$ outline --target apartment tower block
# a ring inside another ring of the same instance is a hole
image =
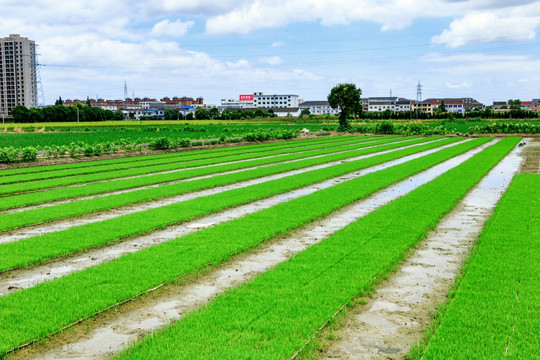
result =
[[[12,34],[7,37],[0,38],[0,115],[9,115],[15,106],[22,105],[29,107],[37,107],[36,57],[36,47],[35,42],[16,34]]]

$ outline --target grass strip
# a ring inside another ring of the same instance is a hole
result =
[[[192,151],[187,151],[183,152],[176,152],[141,156],[137,156],[114,159],[89,161],[65,164],[51,165],[45,165],[4,170],[0,170],[0,176],[22,175],[43,172],[83,168],[96,166],[120,164],[134,162],[165,158],[170,158],[186,156]],[[340,142],[346,139],[351,139],[354,137],[344,136],[319,139],[301,139],[289,140],[285,142],[269,143],[262,143],[250,145],[242,145],[241,147],[246,151],[255,152],[277,146],[284,146],[289,147],[304,146],[304,144],[312,144]],[[227,147],[201,150],[195,149],[197,154],[203,155],[210,154],[217,154],[226,153],[234,149],[238,148],[238,146]]]
[[[426,339],[413,349],[407,357],[414,359],[494,359],[500,358],[517,359],[539,359],[540,340],[537,333],[540,328],[540,280],[538,273],[540,266],[540,183],[540,176],[532,174],[517,174],[509,189],[499,203],[493,215],[484,228],[479,238],[476,246],[449,296],[449,302],[440,308],[428,333]]]
[[[415,147],[352,162],[341,164],[328,168],[316,170],[243,188],[228,191],[156,208],[129,214],[98,222],[79,226],[56,232],[31,237],[10,243],[0,244],[0,271],[41,263],[49,259],[79,251],[116,242],[123,238],[144,234],[156,229],[160,229],[175,223],[185,221],[227,208],[295,189],[408,155],[443,145],[436,143]],[[449,142],[457,141],[453,138],[445,140]]]
[[[70,217],[77,216],[100,210],[107,210],[113,208],[177,195],[192,191],[201,190],[276,174],[343,159],[354,157],[352,153],[332,155],[285,164],[278,164],[267,167],[257,168],[234,174],[217,174],[213,177],[197,180],[139,190],[127,194],[123,193],[109,196],[76,201],[52,206],[5,214],[0,214],[0,231],[4,231],[17,228]],[[360,154],[369,152],[367,148],[353,153]],[[377,149],[370,149],[373,153]]]
[[[332,149],[325,149],[296,154],[286,155],[264,159],[257,159],[236,163],[219,165],[208,167],[189,169],[182,171],[128,179],[121,179],[109,182],[102,182],[67,188],[52,189],[45,191],[28,193],[3,197],[0,206],[1,210],[53,201],[106,193],[120,190],[131,189],[143,186],[158,184],[166,182],[177,181],[195,177],[242,169],[293,160],[301,160],[308,156],[319,156],[328,155],[323,159],[314,161],[313,164],[328,162],[335,160],[348,158],[360,155],[401,147],[406,145],[389,139],[379,140],[379,141],[356,145],[355,149],[341,154],[332,154],[339,151]],[[409,145],[429,141],[431,138],[421,138],[405,143]],[[367,150],[362,148],[372,146],[376,146]]]
[[[236,154],[256,154],[260,152],[264,153],[269,151],[280,150],[291,153],[324,147],[329,147],[363,142],[372,140],[375,138],[348,138],[338,142],[335,141],[330,143],[326,142],[302,144],[276,143],[270,148],[247,150],[240,147],[230,148],[226,151],[215,153],[200,154],[199,152],[182,152],[173,157],[170,156],[153,159],[140,159],[137,161],[91,166],[81,168],[46,171],[24,175],[13,175],[0,177],[0,185],[57,178],[69,176],[77,176],[110,171],[116,171],[126,169],[139,168],[181,162],[196,160],[201,160],[210,158],[215,159]]]
[[[197,272],[222,262],[234,255],[248,250],[276,236],[309,223],[370,194],[437,164],[482,143],[480,139],[442,150],[415,160],[357,178],[234,220],[220,224],[162,244],[117,259],[113,261],[0,298],[0,355],[21,344],[46,336],[79,319],[88,317],[112,305],[137,296],[142,292],[166,282],[176,281],[179,277]],[[202,208],[209,204],[203,198],[192,205]],[[124,221],[121,226],[128,228],[137,224]],[[237,192],[238,196],[242,196],[242,192]]]
[[[136,168],[100,173],[66,177],[3,185],[0,189],[0,195],[29,191],[41,190],[53,187],[58,187],[91,182],[109,180],[132,176],[143,175],[166,171],[178,170],[195,167],[211,165],[215,165],[220,163],[231,162],[254,159],[270,156],[275,156],[275,161],[279,161],[280,156],[283,157],[290,153],[289,149],[283,150],[272,150],[254,155],[252,154],[234,154],[229,156],[199,160],[194,160],[183,162]],[[313,150],[301,153],[310,156],[309,154],[318,154],[318,151],[322,151],[331,152],[353,150],[359,145],[356,144],[349,144],[338,147],[334,147],[330,149],[318,150]],[[396,141],[396,138],[378,141],[378,143]]]
[[[203,308],[188,315],[184,319],[162,331],[149,337],[119,357],[123,359],[206,359],[210,358],[231,359],[247,358],[274,359],[289,358],[306,344],[320,328],[330,320],[343,305],[349,303],[356,297],[368,294],[379,279],[394,269],[406,255],[408,250],[424,238],[429,230],[494,166],[516,145],[515,138],[493,146],[427,184],[362,218],[323,241],[259,276],[254,280],[219,297]]]

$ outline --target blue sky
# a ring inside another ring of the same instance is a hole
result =
[[[151,1],[131,0],[81,2],[44,0],[26,1],[0,0],[0,37],[16,32],[35,41],[39,46],[42,82],[46,102],[51,103],[60,96],[64,99],[94,97],[122,99],[124,80],[128,85],[129,94],[141,97],[203,96],[208,104],[219,104],[221,98],[235,98],[239,95],[253,92],[298,94],[307,100],[324,100],[333,85],[342,82],[354,82],[361,88],[364,96],[388,96],[391,89],[393,95],[415,99],[418,80],[423,84],[423,97],[473,97],[487,104],[495,100],[540,98],[540,44],[537,33],[540,27],[540,0],[341,0],[327,1],[305,0],[220,0],[157,0]]]

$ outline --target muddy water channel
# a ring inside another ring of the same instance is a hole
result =
[[[319,358],[326,359],[402,359],[409,351],[411,346],[421,339],[432,315],[440,304],[445,301],[447,292],[451,289],[454,279],[486,222],[492,214],[497,203],[520,168],[523,161],[522,148],[516,148],[491,171],[458,205],[454,210],[445,217],[416,250],[388,280],[376,289],[375,293],[367,304],[348,311],[347,319],[337,338]]]
[[[152,209],[194,199],[200,197],[212,195],[227,191],[246,187],[311,171],[331,167],[342,163],[355,161],[426,144],[427,143],[420,143],[393,149],[332,162],[277,174],[204,190],[186,193],[175,196],[128,206],[121,207],[107,211],[102,211],[75,218],[56,221],[42,225],[26,227],[16,230],[6,232],[0,236],[0,244],[18,241],[33,236],[42,235],[48,233],[65,230],[69,228],[106,220],[134,213]],[[463,142],[457,142],[439,148],[438,150],[453,146]],[[193,181],[198,180],[204,177],[197,177],[185,181]],[[205,176],[206,177],[216,176],[216,174]],[[440,141],[439,139],[432,142]]]
[[[306,248],[323,240],[335,232],[380,207],[432,180],[496,142],[494,141],[440,164],[398,183],[367,198],[357,202],[288,235],[256,249],[247,254],[240,255],[207,274],[181,285],[171,285],[156,292],[152,295],[121,307],[115,312],[110,312],[74,329],[68,333],[56,337],[47,344],[35,346],[15,354],[15,358],[68,359],[101,359],[121,350],[130,343],[145,335],[181,318],[184,314],[199,307],[230,288],[252,279],[257,275],[286,260]],[[199,220],[199,226],[204,226],[215,219]]]

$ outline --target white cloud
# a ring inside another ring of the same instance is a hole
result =
[[[343,52],[333,58],[299,59],[295,55],[272,49],[287,45],[292,51],[316,51],[317,27],[311,27],[307,35],[301,27],[307,23],[331,26],[363,21],[378,24],[381,30],[401,29],[412,24],[418,19],[438,19],[451,24],[433,40],[434,44],[453,46],[478,42],[478,37],[512,41],[536,37],[540,15],[540,0],[534,0],[251,0],[129,0],[97,0],[82,3],[64,0],[41,0],[35,1],[1,0],[0,36],[16,32],[39,43],[40,62],[46,65],[41,69],[46,96],[49,101],[59,96],[66,97],[100,96],[122,97],[124,80],[140,96],[181,95],[219,98],[257,90],[268,92],[303,91],[303,97],[320,90],[323,94],[337,82],[355,82],[370,90],[377,83],[388,84],[396,94],[401,91],[395,80],[405,73],[413,79],[401,80],[401,88],[414,93],[414,87],[424,74],[429,74],[442,90],[467,83],[475,85],[462,91],[480,88],[490,76],[499,83],[490,83],[487,91],[503,88],[508,80],[530,78],[521,91],[537,92],[539,59],[533,53],[535,48],[515,50],[530,56],[510,55],[514,50],[502,51],[503,55],[481,54],[456,54],[449,56],[435,54],[422,58],[424,67],[407,60],[419,56],[403,53],[403,63],[395,66],[384,63],[384,72],[380,72],[369,60],[351,62]],[[283,28],[292,24],[299,24],[292,33],[288,29],[264,32],[247,37],[226,35],[251,33],[261,29]],[[200,34],[190,19],[205,22],[207,34]],[[377,34],[358,34],[363,39],[377,41]],[[176,41],[184,34],[182,46]],[[404,47],[412,43],[404,37]],[[297,50],[290,46],[302,42]],[[422,30],[430,27],[419,24]]]
[[[521,41],[534,39],[536,34],[535,28],[540,24],[540,16],[528,16],[525,14],[518,14],[512,15],[513,12],[508,13],[496,12],[474,12],[467,15],[460,19],[454,20],[450,25],[449,29],[444,30],[441,34],[432,38],[432,42],[436,44],[445,44],[453,48],[472,43],[484,43],[510,41]]]
[[[239,60],[236,62],[226,62],[226,63],[229,68],[236,69],[241,68],[245,68],[250,66],[250,62],[246,60],[242,59],[243,60]]]
[[[151,35],[156,36],[160,36],[179,37],[184,36],[189,29],[194,25],[194,21],[181,22],[183,21],[178,20],[171,22],[167,19],[155,24],[151,31]]]
[[[522,9],[529,9],[540,8],[540,1],[534,0],[515,1],[479,0],[462,0],[458,1],[446,0],[337,0],[330,1],[312,0],[276,0],[271,2],[262,0],[241,1],[242,2],[223,11],[208,19],[206,26],[207,31],[212,34],[245,34],[260,29],[282,27],[292,23],[317,21],[326,26],[349,23],[353,21],[369,21],[381,24],[381,30],[401,29],[409,25],[415,20],[421,18],[440,18],[452,16],[459,17],[472,12],[484,12],[489,14],[496,11],[508,13]],[[535,16],[529,11],[522,11],[524,20],[535,23],[530,18]]]
[[[459,89],[468,88],[472,87],[472,84],[470,82],[464,81],[465,82],[458,83],[456,84],[448,82],[445,84],[447,88],[452,89]]]
[[[273,66],[282,64],[282,59],[278,56],[274,56],[270,57],[266,57],[259,59],[259,62],[269,65],[273,65]]]

